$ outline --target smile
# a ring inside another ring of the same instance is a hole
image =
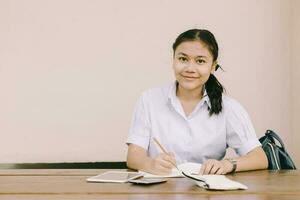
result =
[[[194,80],[200,78],[198,77],[193,77],[180,75],[185,79],[190,80]]]

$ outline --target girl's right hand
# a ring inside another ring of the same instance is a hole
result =
[[[151,170],[153,174],[162,175],[167,175],[171,173],[172,168],[175,168],[176,164],[175,155],[172,153],[167,153],[169,154],[163,153],[162,153],[157,156],[157,157],[152,160],[151,165]]]

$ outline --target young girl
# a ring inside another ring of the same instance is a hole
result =
[[[168,174],[175,165],[186,162],[202,163],[199,174],[225,174],[234,172],[267,168],[268,162],[257,138],[253,126],[247,113],[241,105],[233,99],[223,95],[223,87],[213,74],[220,67],[217,60],[218,56],[218,45],[213,34],[207,30],[192,29],[180,34],[173,45],[173,67],[176,79],[175,83],[164,87],[151,89],[143,93],[136,105],[127,143],[128,145],[127,164],[129,168],[140,170],[161,175]],[[239,156],[238,158],[223,159],[227,147],[233,148]],[[152,139],[157,139],[168,152],[162,153]]]

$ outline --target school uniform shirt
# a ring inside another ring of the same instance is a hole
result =
[[[218,115],[214,114],[210,116],[209,113],[210,102],[205,90],[203,97],[196,106],[192,113],[187,116],[186,115],[179,100],[176,95],[176,82],[165,87],[149,89],[142,94],[135,107],[128,138],[126,143],[138,145],[146,150],[149,156],[153,158],[157,156],[161,151],[152,138],[156,138],[168,152],[173,152],[178,164],[186,162],[191,162],[202,163],[208,159],[214,159],[219,160],[224,157],[227,147],[233,148],[239,156],[247,154],[248,152],[261,145],[256,136],[254,128],[248,115],[244,108],[235,100],[222,94],[222,110]]]

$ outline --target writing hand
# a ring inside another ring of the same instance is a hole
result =
[[[172,167],[173,169],[176,165],[176,162],[175,157],[173,153],[162,153],[157,156],[157,157],[152,160],[151,167],[154,174],[161,175],[166,175],[171,173]]]

